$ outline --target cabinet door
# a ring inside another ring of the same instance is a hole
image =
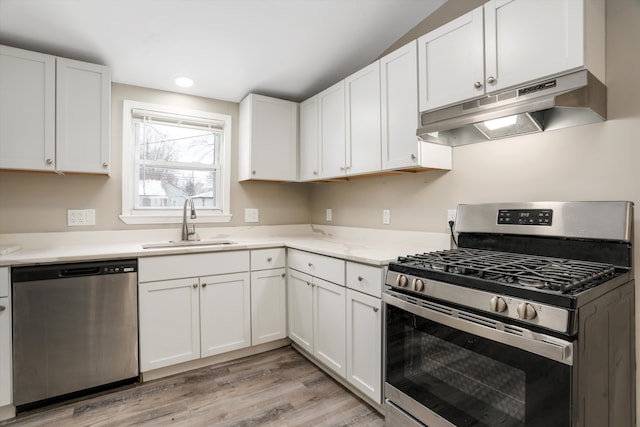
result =
[[[240,111],[240,123],[239,180],[246,180],[253,179],[260,180],[293,181],[297,179],[298,114],[298,105],[293,102],[254,94],[250,94],[241,102]]]
[[[482,6],[424,35],[418,39],[419,101],[420,112],[435,109],[467,99],[476,97],[484,94],[484,52],[483,9]]]
[[[418,164],[418,139],[415,132],[418,127],[418,79],[417,42],[413,41],[391,53],[380,60],[381,77],[381,103],[382,119],[381,123],[382,153],[382,169],[386,170],[413,166]]]
[[[254,272],[251,275],[251,344],[256,345],[287,337],[286,322],[286,276],[284,268],[277,269]]]
[[[11,309],[10,302],[8,297],[1,297],[0,300],[0,407],[11,404],[12,382],[12,365],[11,361],[12,353]]]
[[[0,46],[0,168],[9,169],[40,170],[55,170],[55,90],[55,57],[47,55],[4,46]]]
[[[64,172],[75,172],[109,174],[111,86],[109,69],[104,66],[61,58],[57,58],[56,113],[56,170]]]
[[[320,178],[328,178],[342,176],[345,174],[345,115],[344,80],[318,94],[319,122],[320,172]]]
[[[584,36],[584,1],[562,0],[535,2],[527,0],[492,0],[485,4],[485,36],[487,92],[495,91],[569,70],[582,67],[585,61]],[[492,78],[493,83],[487,83]]]
[[[382,319],[381,300],[352,290],[347,290],[347,323],[346,327],[347,353],[347,380],[358,389],[377,403],[381,403],[382,375],[382,361],[381,357],[382,339]]]
[[[201,330],[201,356],[206,357],[250,346],[251,342],[250,324],[251,320],[250,293],[250,277],[249,272],[225,275],[203,277],[200,281],[200,308]]]
[[[346,353],[345,330],[346,326],[345,309],[345,288],[320,279],[314,278],[314,345],[315,349],[314,354],[320,361],[343,377],[346,377]]]
[[[288,305],[288,323],[289,337],[300,346],[309,353],[313,355],[313,304],[312,277],[306,274],[290,269],[288,271],[287,289]]]
[[[300,104],[300,174],[299,179],[302,181],[308,181],[318,179],[319,175],[319,150],[318,139],[319,135],[318,122],[318,95],[312,97]]]
[[[381,129],[380,124],[381,120],[380,103],[380,63],[377,61],[345,79],[346,137],[346,173],[350,175],[381,171]]]
[[[142,372],[200,358],[199,282],[196,278],[144,283],[139,284],[140,348],[140,367]]]

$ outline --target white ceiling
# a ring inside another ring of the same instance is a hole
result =
[[[238,102],[248,93],[253,92],[299,101],[303,100],[369,64],[396,41],[443,4],[445,0],[0,0],[0,44],[8,45],[106,65],[111,68],[113,81],[117,82]],[[179,89],[172,81],[183,74],[195,80],[195,85],[188,89]]]

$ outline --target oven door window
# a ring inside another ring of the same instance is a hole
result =
[[[458,427],[495,427],[570,426],[571,397],[570,393],[571,367],[504,344],[499,343],[437,323],[389,305],[387,305],[386,382]]]

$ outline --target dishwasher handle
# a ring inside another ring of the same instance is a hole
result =
[[[74,277],[94,275],[99,275],[101,271],[101,267],[95,266],[93,267],[83,267],[63,269],[59,269],[59,277]]]

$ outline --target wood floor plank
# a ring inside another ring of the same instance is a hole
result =
[[[289,346],[265,353],[196,370],[64,404],[20,414],[16,419],[0,423],[1,427],[86,427],[161,426],[183,427],[213,426],[230,427],[275,426],[281,427],[315,426],[333,427],[337,426],[372,427],[385,425],[382,416]]]

